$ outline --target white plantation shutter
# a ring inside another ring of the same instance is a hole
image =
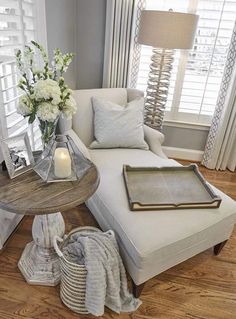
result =
[[[6,138],[28,131],[31,143],[33,149],[38,149],[41,144],[40,134],[37,125],[28,126],[28,120],[17,114],[16,109],[19,98],[19,94],[21,94],[17,88],[18,77],[14,57],[15,49],[23,49],[24,45],[28,43],[33,39],[41,43],[46,47],[45,13],[44,10],[44,0],[0,0],[0,138]],[[0,210],[0,249],[16,226],[22,218],[22,216],[10,213]],[[3,160],[0,151],[0,162]]]
[[[167,104],[166,120],[200,123],[205,124],[210,123],[214,111],[219,90],[222,79],[225,62],[236,15],[236,0],[147,0],[146,9],[161,10],[168,10],[171,8],[175,11],[195,13],[200,16],[193,49],[189,51],[184,51],[176,50]],[[153,48],[142,46],[140,64],[137,83],[137,88],[141,89],[145,91],[148,77],[150,58]]]
[[[2,135],[4,138],[11,137],[12,135],[20,133],[27,129],[28,125],[26,120],[21,116],[16,113],[16,109],[19,97],[19,91],[17,88],[17,82],[18,80],[16,66],[14,60],[7,57],[1,57],[0,66],[0,78],[1,100],[1,121]]]
[[[28,119],[18,114],[16,111],[17,106],[21,92],[17,87],[18,79],[18,75],[15,62],[13,58],[1,56],[0,59],[0,121],[1,125],[0,132],[0,136],[3,138],[13,137],[12,136],[20,134],[27,131],[30,138],[32,149],[38,149],[41,145],[40,132],[37,123],[30,125],[28,123]]]
[[[14,56],[14,52],[16,48],[22,49],[24,45],[28,43],[32,40],[36,40],[36,1],[32,0],[0,0],[0,55]]]
[[[31,40],[35,40],[41,42],[45,47],[45,27],[44,4],[44,0],[0,0],[0,118],[1,126],[0,135],[4,138],[10,137],[21,133],[27,131],[30,138],[32,149],[37,149],[41,146],[40,134],[37,123],[28,126],[28,120],[17,113],[16,110],[19,99],[20,92],[17,88],[18,79],[14,56],[17,49],[23,49],[25,45],[30,43]]]

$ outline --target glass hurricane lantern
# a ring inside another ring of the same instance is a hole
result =
[[[74,181],[80,179],[91,166],[91,162],[84,157],[72,139],[67,135],[56,135],[55,138],[51,139],[45,147],[43,151],[35,155],[35,164],[33,168],[36,173],[46,182],[57,182]]]

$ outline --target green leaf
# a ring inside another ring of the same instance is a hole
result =
[[[17,50],[15,54],[16,57],[21,57],[21,50]]]
[[[29,124],[32,124],[34,122],[36,115],[35,117],[35,113],[32,113],[29,118],[29,122],[28,120]]]

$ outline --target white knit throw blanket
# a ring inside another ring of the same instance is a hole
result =
[[[109,231],[104,233],[100,232],[82,232],[78,235],[76,234],[72,235],[68,244],[63,250],[65,257],[74,262],[81,264],[85,264],[87,271],[85,305],[89,313],[90,313],[96,316],[102,316],[104,313],[104,306],[106,306],[117,313],[124,312],[131,312],[136,310],[141,305],[141,300],[137,299],[128,291],[126,274],[113,231]]]

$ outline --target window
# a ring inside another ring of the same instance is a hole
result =
[[[224,66],[226,59],[236,15],[236,0],[147,0],[146,9],[168,11],[171,7],[174,11],[194,13],[199,14],[199,20],[193,49],[188,51],[181,50],[175,50],[175,59],[171,76],[169,92],[166,110],[165,120],[199,123],[200,124],[209,124],[213,115],[223,74]],[[147,46],[142,46],[140,64],[137,84],[137,88],[145,91],[148,77],[150,58],[152,52],[152,48]]]
[[[28,131],[33,149],[37,149],[41,145],[40,133],[36,124],[29,126],[28,121],[16,112],[17,103],[19,99],[20,93],[17,87],[18,77],[16,68],[14,55],[16,49],[23,49],[25,44],[27,44],[33,39],[45,45],[45,35],[46,37],[45,26],[44,1],[40,0],[0,0],[0,125],[0,136],[6,138]]]

